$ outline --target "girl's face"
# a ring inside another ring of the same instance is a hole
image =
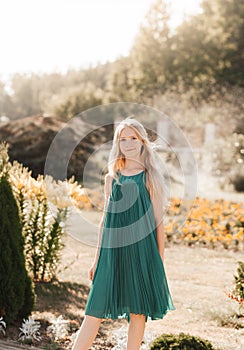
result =
[[[132,128],[126,126],[122,131],[119,138],[119,143],[120,149],[123,154],[126,158],[138,158],[140,155],[142,144],[142,142],[138,137],[135,132]]]

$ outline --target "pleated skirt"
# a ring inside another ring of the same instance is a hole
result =
[[[115,319],[126,318],[130,323],[130,313],[145,315],[146,321],[149,319],[154,320],[163,318],[168,311],[175,309],[170,293],[163,263],[158,250],[154,216],[150,199],[143,180],[143,174],[138,174],[138,176],[124,177],[121,178],[122,185],[120,186],[113,182],[111,195],[103,230],[103,235],[98,262],[92,283],[84,314],[104,319]],[[123,197],[127,200],[123,202]]]

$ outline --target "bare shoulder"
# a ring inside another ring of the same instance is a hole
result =
[[[105,176],[105,184],[110,182],[111,183],[113,179],[112,174],[111,176],[108,172]]]

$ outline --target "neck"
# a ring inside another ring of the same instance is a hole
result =
[[[144,165],[140,159],[127,159],[125,160],[125,164],[124,168],[129,170],[130,169],[144,169]]]

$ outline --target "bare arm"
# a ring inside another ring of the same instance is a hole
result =
[[[164,228],[162,220],[161,223],[157,226],[156,231],[157,243],[160,256],[161,256],[162,262],[164,262],[164,257],[165,241]]]
[[[162,194],[157,193],[151,198],[156,226],[156,236],[159,253],[163,262],[164,262],[164,258],[165,240],[164,230],[163,219],[163,200]],[[149,187],[148,183],[147,181],[147,186]]]
[[[89,278],[92,280],[98,260],[99,256],[101,243],[102,237],[103,228],[104,222],[106,215],[107,208],[109,200],[110,192],[111,194],[112,180],[113,179],[108,173],[105,177],[104,192],[104,196],[105,200],[104,201],[104,208],[102,217],[100,221],[99,227],[98,238],[97,246],[94,259],[92,266],[89,271]]]

